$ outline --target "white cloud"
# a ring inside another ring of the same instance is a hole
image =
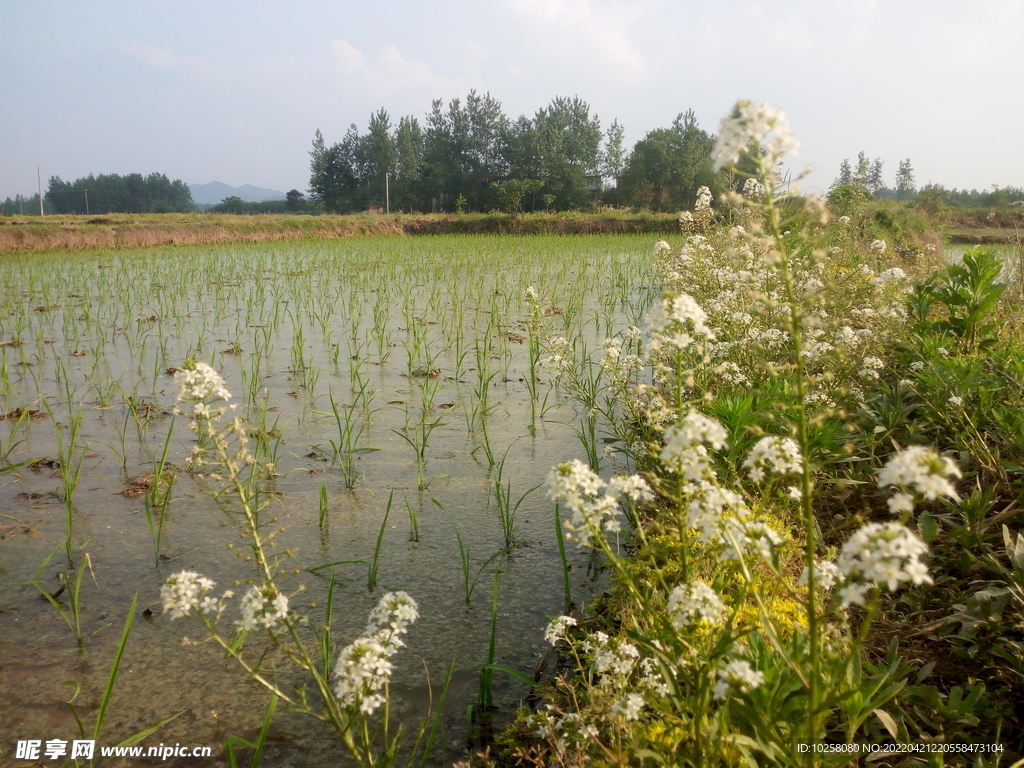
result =
[[[534,28],[531,35],[557,44],[559,48],[582,60],[612,65],[612,69],[628,76],[635,76],[647,72],[647,60],[642,47],[634,43],[632,32],[638,21],[650,15],[651,9],[661,3],[642,0],[623,2],[616,0],[507,0],[507,6],[512,13]],[[649,30],[637,33],[649,38]]]
[[[460,92],[467,86],[463,80],[448,78],[438,73],[428,63],[407,59],[395,45],[384,45],[371,61],[360,50],[344,39],[335,39],[330,42],[336,71],[348,78],[353,78],[367,86],[377,97],[384,97],[402,90],[422,90],[434,96],[444,93]]]
[[[337,71],[344,75],[349,76],[364,69],[366,65],[366,56],[345,39],[333,39],[331,43],[332,55],[335,62]]]
[[[174,72],[194,79],[209,73],[212,69],[204,57],[178,53],[169,49],[164,49],[132,39],[122,46],[122,51],[135,58],[145,64],[161,69]]]

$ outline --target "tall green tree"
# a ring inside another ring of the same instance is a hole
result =
[[[914,174],[910,158],[900,161],[895,181],[895,190],[898,199],[908,199],[913,197],[916,192]]]
[[[351,124],[342,141],[327,147],[319,128],[316,132],[311,153],[311,172],[309,191],[312,198],[322,204],[324,210],[329,213],[346,213],[365,209],[366,202],[362,184],[362,152],[360,146],[361,141],[356,124]]]
[[[386,185],[385,175],[394,176],[396,158],[395,139],[391,131],[391,123],[388,113],[382,108],[370,116],[367,133],[359,143],[359,153],[361,160],[361,175],[366,199],[369,204],[385,205]]]
[[[616,205],[619,201],[619,191],[618,186],[619,180],[622,176],[626,166],[627,155],[624,145],[624,128],[615,118],[607,131],[605,141],[604,150],[602,154],[602,174],[610,180],[613,186],[611,197]]]
[[[556,97],[548,106],[537,111],[534,120],[535,138],[540,177],[545,183],[546,192],[555,195],[555,206],[563,209],[583,207],[590,204],[593,196],[588,187],[588,177],[600,176],[600,147],[602,135],[599,118],[592,114],[588,103],[579,98]]]
[[[391,196],[394,206],[408,212],[423,208],[423,196],[422,181],[424,157],[424,135],[416,117],[408,116],[400,119],[394,140],[395,156],[395,178],[391,188]]]
[[[481,95],[471,90],[464,103],[459,99],[452,99],[446,109],[442,100],[435,100],[426,119],[424,159],[425,187],[431,197],[432,207],[452,211],[460,194],[465,198],[470,209],[483,210],[493,206],[496,201],[495,192],[490,184],[506,175],[508,170],[503,151],[503,138],[507,132],[508,121],[498,101],[488,93]]]
[[[692,110],[676,116],[671,127],[652,130],[633,147],[623,175],[623,193],[630,202],[657,210],[692,209],[700,186],[708,186],[715,194],[722,188],[722,179],[714,172],[712,156],[714,138],[700,127]]]

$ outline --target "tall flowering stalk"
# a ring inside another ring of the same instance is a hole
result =
[[[803,511],[804,555],[807,585],[807,618],[810,671],[808,677],[807,740],[814,743],[819,737],[821,691],[818,577],[816,570],[817,532],[813,510],[813,475],[810,463],[810,446],[808,438],[806,361],[803,337],[805,308],[809,291],[798,291],[792,264],[794,256],[786,247],[782,213],[779,203],[796,194],[796,190],[785,192],[778,190],[775,168],[785,155],[798,149],[799,143],[793,137],[784,112],[770,105],[739,101],[729,116],[723,119],[714,153],[715,169],[732,166],[744,155],[754,162],[759,186],[757,198],[745,203],[762,211],[766,229],[763,242],[769,264],[775,267],[782,277],[789,320],[787,329],[792,338],[793,364],[797,398],[795,425],[799,462],[791,462],[787,468],[799,470],[799,501]],[[822,220],[827,221],[827,212],[819,201],[812,201]]]
[[[160,591],[164,611],[174,619],[192,616],[202,623],[210,636],[258,683],[294,708],[332,725],[356,762],[363,766],[392,766],[397,760],[402,730],[390,731],[388,684],[394,667],[391,659],[404,644],[403,637],[419,615],[417,603],[405,592],[385,593],[371,613],[365,633],[339,652],[332,668],[331,617],[334,583],[332,572],[327,600],[327,612],[313,651],[309,649],[299,628],[309,622],[290,608],[289,598],[276,581],[280,560],[266,556],[267,542],[275,536],[261,537],[259,515],[262,504],[258,483],[273,470],[250,451],[246,426],[239,417],[230,418],[230,394],[220,374],[206,364],[190,362],[177,374],[180,387],[178,400],[192,417],[191,426],[198,439],[190,458],[191,470],[228,485],[242,510],[260,580],[241,596],[238,606],[239,618],[230,624],[230,631],[222,632],[220,622],[235,594],[229,590],[216,597],[212,580],[193,571],[182,571],[170,576]],[[308,701],[304,692],[288,693],[249,662],[242,653],[245,637],[262,632],[272,645],[311,677],[322,701],[318,708]],[[422,739],[430,718],[423,722],[419,735]],[[424,750],[430,751],[432,741],[428,738]],[[380,722],[378,727],[371,726],[371,717]]]

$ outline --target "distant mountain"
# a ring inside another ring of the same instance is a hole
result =
[[[235,187],[216,181],[205,184],[190,184],[189,188],[194,202],[198,205],[217,205],[224,199],[231,196],[236,196],[247,202],[261,202],[271,200],[281,200],[286,199],[286,194],[276,190],[258,187],[246,184],[239,187]]]

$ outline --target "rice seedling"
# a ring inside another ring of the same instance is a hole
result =
[[[144,509],[154,550],[154,565],[158,565],[160,560],[160,551],[167,508],[170,502],[170,495],[174,485],[175,476],[173,472],[166,469],[168,456],[174,425],[174,419],[172,418],[160,457],[155,465],[152,480],[144,495]]]
[[[522,503],[529,494],[539,488],[541,484],[537,484],[523,493],[513,505],[511,487],[511,479],[505,480],[504,473],[508,453],[512,446],[508,446],[502,458],[497,464],[493,474],[494,496],[500,519],[505,546],[510,549],[515,545],[515,516]]]
[[[479,567],[475,574],[472,573],[471,562],[471,551],[463,542],[459,529],[454,519],[445,507],[438,501],[432,498],[431,502],[444,511],[450,522],[455,533],[459,551],[460,562],[463,579],[465,601],[467,605],[471,602],[473,592],[481,576],[486,568],[499,557],[511,551],[510,547],[500,549],[484,561]]]
[[[389,516],[390,514],[394,493],[392,488],[389,494],[388,500],[383,518],[380,525],[374,549],[373,557],[369,564],[368,570],[367,587],[368,591],[373,591],[377,584],[377,577],[381,550]]]

